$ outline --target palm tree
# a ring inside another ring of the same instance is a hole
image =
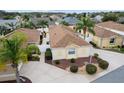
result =
[[[3,28],[4,27],[0,26],[0,35],[3,35]]]
[[[24,41],[26,40],[23,34],[18,32],[19,33],[15,33],[12,38],[8,39],[4,39],[2,42],[2,47],[0,49],[0,62],[6,63],[4,62],[10,62],[15,71],[16,77],[17,82],[19,83],[21,82],[19,77],[19,73],[18,66],[20,62],[26,62],[27,60],[27,54],[25,49],[24,46],[21,45],[24,45]]]
[[[0,28],[0,35],[7,35],[5,34],[9,33],[9,29],[7,29],[7,27],[3,25],[1,25]]]
[[[12,31],[16,29],[17,25],[17,23],[11,23],[13,22],[9,23],[5,23],[10,27],[11,27],[11,29]]]
[[[20,27],[25,28],[30,28],[31,29],[36,28],[35,24],[33,22],[29,21],[27,22],[21,23]]]
[[[80,22],[76,24],[76,31],[80,31],[83,30],[84,38],[85,40],[86,36],[86,31],[88,31],[88,32],[93,34],[94,36],[95,34],[95,33],[93,29],[94,29],[94,24],[88,16],[84,16],[84,18],[83,16]]]
[[[23,15],[22,18],[23,22],[24,20],[25,22],[30,20],[29,16],[27,15]]]

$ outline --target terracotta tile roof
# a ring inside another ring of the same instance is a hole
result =
[[[96,24],[96,27],[95,25],[94,30],[96,34],[96,36],[105,38],[110,37],[116,35],[118,34],[116,33],[115,33],[109,30],[107,30],[103,28],[97,27],[99,26],[112,29],[122,31],[124,31],[124,25],[122,24],[117,23],[112,21],[106,21],[108,22],[104,22]]]
[[[61,25],[58,26],[54,25],[55,26],[50,26],[49,30],[50,28],[50,46],[53,48],[61,47],[65,47],[71,44],[76,44],[74,45],[82,46],[89,45],[87,42],[80,38],[81,37],[76,36],[76,34],[69,30],[73,30],[69,28]]]
[[[104,38],[110,37],[116,35],[117,35],[117,34],[108,30],[95,26],[94,29],[95,33],[95,37],[96,36]]]
[[[98,23],[97,25],[104,27],[106,27],[112,29],[119,30],[120,31],[124,31],[124,24],[120,24],[112,21],[108,21],[106,22]]]
[[[22,29],[18,29],[15,31],[19,31],[25,34],[26,34],[27,38],[27,42],[29,42],[32,43],[30,42],[34,43],[39,42],[40,38],[40,32],[35,29],[33,29],[21,28]]]

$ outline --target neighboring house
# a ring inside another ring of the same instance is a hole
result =
[[[16,24],[18,21],[15,19],[10,19],[6,20],[4,19],[0,19],[0,25],[5,25],[7,23],[11,23]]]
[[[15,31],[5,36],[6,37],[10,37],[13,33],[17,31],[21,32],[25,34],[27,38],[27,44],[37,44],[37,46],[40,42],[40,32],[38,30],[34,29],[33,29],[22,28],[18,29]]]
[[[71,26],[75,25],[79,22],[81,21],[74,17],[66,17],[63,19],[61,20],[66,22]]]
[[[93,18],[92,19],[95,23],[99,23],[103,21],[102,20],[103,16],[99,15],[98,15]]]
[[[50,46],[52,50],[53,60],[64,59],[68,59],[82,57],[89,57],[90,53],[90,51],[91,45],[79,37],[74,33],[73,33],[71,28],[65,26],[59,25],[53,25],[55,26],[50,26],[49,29],[50,42]]]
[[[40,42],[40,32],[35,29],[33,29],[21,28],[22,29],[17,29],[17,31],[24,33],[27,37],[27,43],[30,44],[37,44],[37,46]]]
[[[57,15],[54,14],[49,17],[52,18],[52,20],[56,21],[61,18],[62,17],[60,17]]]
[[[50,25],[56,24],[54,23],[56,22],[49,17],[45,17],[35,18],[36,17],[30,19],[30,21],[34,23],[36,26],[38,22],[43,20],[48,22],[49,26]]]
[[[124,17],[119,17],[118,22],[122,24],[124,24]]]
[[[11,29],[11,27],[7,25],[8,23],[11,24],[12,23],[17,26],[20,24],[18,20],[16,19],[10,19],[6,20],[4,19],[0,19],[0,25],[4,25],[5,26],[9,29]],[[15,28],[16,28],[16,27],[15,26]]]
[[[115,23],[117,22],[108,21],[107,22],[103,22],[95,25],[94,30],[96,34],[96,35],[92,37],[92,41],[97,44],[98,47],[103,48],[110,48],[116,46],[120,46],[124,45],[124,25],[123,24]],[[87,34],[89,34],[88,32]]]

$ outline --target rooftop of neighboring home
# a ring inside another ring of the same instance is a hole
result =
[[[6,20],[4,19],[0,19],[0,25],[5,25],[7,23],[11,23],[16,24],[17,20],[15,19],[10,19]]]
[[[12,27],[6,24],[11,24],[11,23],[15,25],[15,26],[19,25],[19,23],[17,19],[7,19],[9,20],[5,19],[7,20],[3,19],[0,19],[0,26],[4,26],[8,28],[5,29],[11,29]]]
[[[116,30],[123,31],[124,33],[124,24],[120,24],[116,22],[111,21],[107,21],[107,22],[98,23],[97,25],[108,28]]]
[[[95,25],[94,30],[96,34],[96,36],[105,38],[113,36],[119,34],[121,35],[122,32],[123,34],[124,30],[124,25],[122,24],[117,23],[112,21],[106,21],[108,22],[104,22],[96,24],[96,27]],[[117,30],[115,31],[111,31],[113,30]],[[110,28],[108,29],[107,29],[105,28]],[[110,29],[111,29],[112,30],[108,30]],[[120,31],[121,33],[119,33]]]
[[[73,17],[66,17],[63,19],[61,20],[64,21],[68,23],[70,25],[76,25],[79,21],[77,18]]]
[[[38,41],[40,37],[40,32],[35,29],[29,29],[25,28],[22,28],[15,30],[23,33],[27,36],[27,42],[32,43],[38,42]],[[12,35],[13,33],[13,32],[7,35],[6,36],[8,37]]]
[[[72,44],[79,45],[77,46],[82,46],[89,45],[89,43],[88,43],[79,37],[74,33],[73,33],[71,28],[65,26],[59,25],[52,25],[52,27],[51,25],[49,29],[50,29],[49,33],[50,31],[50,46],[53,48],[65,47]]]
[[[43,21],[41,20],[47,21],[49,25],[51,25],[55,24],[54,21],[51,20],[50,17],[42,17],[38,18],[31,18],[31,21],[35,24],[39,23],[37,22],[39,21]]]
[[[96,36],[104,38],[110,37],[116,35],[116,33],[110,31],[96,26],[94,27],[95,35]]]

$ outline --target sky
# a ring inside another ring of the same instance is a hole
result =
[[[88,12],[92,13],[93,12],[108,12],[108,10],[6,10],[4,11],[11,12],[57,12],[70,13],[77,13]],[[113,11],[112,9],[111,11]],[[109,11],[110,11],[110,10],[109,9]]]

